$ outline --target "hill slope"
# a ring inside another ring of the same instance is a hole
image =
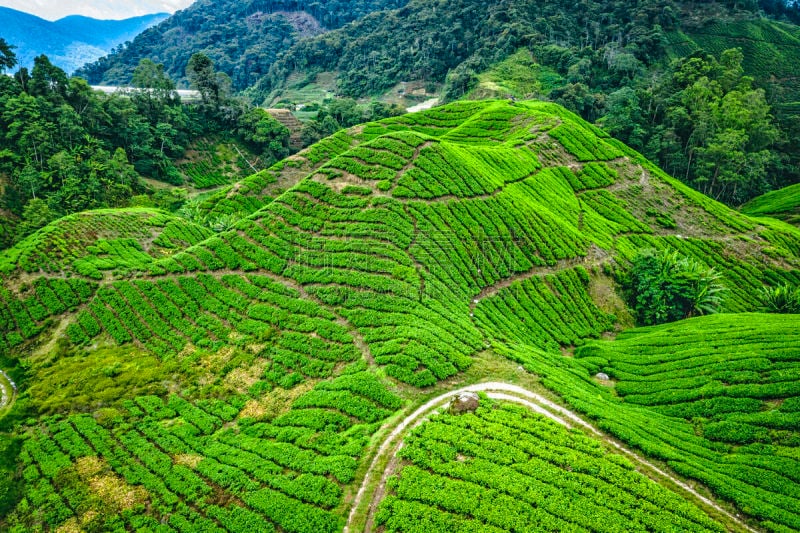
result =
[[[797,74],[791,70],[800,50],[797,26],[757,17],[754,13],[713,1],[699,8],[695,3],[664,0],[641,2],[583,2],[580,10],[557,0],[542,2],[511,0],[499,5],[471,0],[449,0],[445,9],[423,1],[412,1],[399,10],[372,15],[334,32],[297,43],[276,64],[268,78],[262,81],[253,93],[273,100],[298,79],[312,81],[311,75],[324,71],[335,73],[339,92],[356,97],[385,92],[400,82],[419,80],[446,85],[444,92],[448,99],[459,98],[480,82],[479,75],[522,48],[529,50],[535,62],[547,70],[539,75],[545,82],[553,69],[563,76],[560,87],[579,82],[607,93],[626,85],[643,72],[657,72],[671,58],[684,57],[701,48],[717,55],[727,48],[742,47],[746,72],[755,77],[759,85],[768,86],[776,104],[800,100]],[[619,42],[619,36],[625,36],[625,45]]]
[[[51,22],[30,14],[0,6],[0,25],[3,29],[2,36],[7,42],[18,47],[16,51],[19,66],[31,69],[34,57],[43,54],[47,55],[53,64],[69,73],[111,51],[114,47],[134,38],[138,34],[168,17],[166,13],[148,15],[121,20],[99,20],[81,16],[70,16]]]
[[[404,0],[360,0],[356,2],[330,1],[324,3],[303,1],[269,0],[250,0],[243,2],[232,0],[199,0],[136,38],[126,49],[103,58],[80,69],[77,74],[96,84],[124,84],[129,82],[133,71],[141,59],[147,58],[165,65],[165,71],[174,81],[186,83],[185,72],[190,57],[197,52],[203,52],[215,62],[217,70],[231,76],[234,90],[243,90],[265,75],[278,54],[302,37],[316,35],[330,29],[337,28],[368,13],[382,9],[400,7]]]
[[[206,529],[308,531],[340,531],[376,442],[430,390],[446,390],[459,380],[478,381],[499,374],[556,392],[561,400],[625,443],[667,462],[680,474],[700,482],[766,528],[797,527],[796,459],[798,442],[791,428],[746,451],[696,434],[691,426],[623,394],[618,396],[589,376],[599,368],[617,369],[599,347],[567,357],[573,347],[624,325],[625,308],[608,273],[627,268],[627,260],[644,248],[676,249],[720,270],[729,290],[726,311],[753,311],[762,285],[800,282],[800,235],[784,223],[750,219],[682,186],[629,149],[557,105],[538,102],[464,102],[366,125],[341,133],[209,200],[206,210],[236,209],[247,215],[233,229],[177,246],[165,257],[119,250],[115,266],[88,280],[73,261],[52,261],[50,253],[23,253],[19,246],[4,252],[0,320],[2,364],[20,387],[20,394],[0,423],[5,435],[2,467],[13,480],[0,500],[6,526],[13,530],[63,527]],[[779,367],[735,375],[735,383],[761,384],[757,396],[790,409],[798,396],[795,385],[798,317],[720,315],[661,328],[674,342],[704,327],[718,338],[747,339],[749,329],[763,324],[764,340],[751,349]],[[23,241],[26,249],[66,249],[62,257],[86,257],[86,244],[49,239],[62,220]],[[607,467],[587,475],[593,484],[628,470],[612,457]],[[651,486],[654,498],[675,498],[641,478],[625,474],[627,483]],[[702,527],[717,528],[693,504],[685,507]],[[500,445],[478,436],[494,453],[488,461],[501,465]],[[153,235],[119,234],[148,249]],[[564,441],[565,449],[597,447],[578,438]],[[738,465],[735,474],[718,475],[725,462]],[[569,510],[553,508],[556,519],[571,521]],[[651,505],[641,519],[658,522]],[[526,454],[545,444],[530,439]],[[636,513],[629,497],[620,508]]]
[[[770,216],[781,219],[794,224],[800,223],[800,184],[796,184],[778,190],[769,192],[750,201],[741,207],[741,211],[748,215],[757,216]]]

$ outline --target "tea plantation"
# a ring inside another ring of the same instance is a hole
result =
[[[513,380],[534,385],[602,431],[606,437],[563,428],[521,408],[483,401],[475,414],[438,416],[410,432],[385,500],[377,506],[375,527],[385,531],[661,530],[800,529],[800,450],[797,415],[800,316],[759,314],[763,288],[800,285],[800,232],[777,219],[751,219],[681,185],[625,146],[553,103],[492,101],[458,103],[355,127],[204,199],[196,208],[203,217],[233,216],[232,228],[215,231],[180,217],[142,208],[79,213],[54,222],[0,255],[0,366],[19,387],[12,404],[0,413],[0,475],[0,529],[12,531],[342,531],[373,457],[399,420],[429,398],[463,383],[491,380],[501,368]],[[647,249],[674,250],[720,272],[725,293],[721,314],[636,330],[621,289],[632,260]],[[694,485],[738,520],[637,471],[637,465],[608,450],[610,437]]]
[[[442,414],[423,424],[408,437],[400,455],[407,464],[389,483],[391,494],[383,500],[376,520],[390,531],[514,531],[528,529],[554,531],[724,531],[722,527],[697,508],[639,473],[624,456],[611,453],[597,440],[566,428],[523,407],[498,404],[485,400],[476,413],[460,416]]]
[[[742,212],[754,216],[768,216],[781,219],[796,225],[800,222],[800,184],[795,184],[763,195],[753,199],[741,207]]]

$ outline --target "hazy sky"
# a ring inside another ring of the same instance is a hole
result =
[[[55,20],[68,15],[78,14],[100,19],[120,19],[153,13],[164,12],[172,13],[191,4],[194,0],[0,0],[0,6],[8,7],[36,15],[48,20]]]

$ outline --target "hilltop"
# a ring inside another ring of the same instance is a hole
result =
[[[19,65],[30,70],[33,64],[33,58],[42,54],[47,55],[51,62],[70,74],[83,65],[111,52],[115,47],[132,39],[141,32],[167,18],[170,14],[162,13],[147,15],[121,20],[100,20],[77,15],[65,17],[56,21],[52,22],[30,14],[0,6],[0,25],[3,29],[2,36],[8,42],[18,46],[17,50]]]
[[[797,424],[800,316],[758,314],[763,287],[800,284],[800,232],[781,221],[750,218],[682,185],[626,146],[558,105],[541,102],[461,102],[347,129],[205,199],[197,208],[207,214],[238,214],[240,221],[213,234],[179,218],[147,210],[100,210],[55,221],[0,255],[0,364],[19,387],[0,420],[3,474],[12,480],[0,495],[3,528],[13,531],[66,528],[323,532],[377,526],[392,531],[563,529],[635,530],[676,528],[701,531],[742,530],[747,523],[773,531],[800,528]],[[721,313],[637,330],[621,287],[633,258],[648,249],[675,251],[717,271],[727,289]],[[511,383],[519,388],[489,383],[474,414],[435,416],[413,429],[408,424],[446,400],[448,392],[486,381]],[[401,462],[386,454],[405,439]]]

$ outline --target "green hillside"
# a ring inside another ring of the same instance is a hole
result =
[[[468,530],[477,523],[509,532],[545,524],[580,529],[743,529],[742,520],[775,532],[800,527],[796,421],[798,316],[724,314],[622,333],[617,341],[592,341],[631,327],[632,318],[620,290],[631,260],[646,249],[674,250],[718,271],[727,290],[722,310],[733,314],[757,311],[762,287],[800,283],[800,233],[783,222],[749,218],[682,185],[627,147],[554,103],[487,101],[462,102],[354,127],[196,204],[203,216],[237,215],[234,227],[213,234],[177,217],[136,210],[89,212],[56,221],[0,255],[0,366],[20,389],[0,417],[0,469],[9,482],[0,489],[0,527],[8,530],[265,531],[310,532],[340,531],[365,519],[363,494],[376,494],[373,461],[380,463],[382,443],[404,438],[399,422],[426,400],[466,384],[495,380],[517,383],[578,413],[570,433],[523,411],[484,404],[475,415],[436,418],[411,434],[399,480],[392,482],[375,519],[392,531]],[[645,385],[651,367],[637,374],[624,354],[636,352],[676,375],[655,385],[697,383],[684,397],[662,396]],[[555,498],[544,509],[515,483],[499,486],[502,475],[557,492],[566,484],[576,490],[575,505]],[[449,488],[474,492],[476,485],[493,488],[464,507]],[[443,511],[426,522],[402,523],[433,507]],[[578,509],[596,511],[609,520],[589,525]],[[636,453],[623,460],[607,448],[616,442]],[[693,413],[705,402],[718,408],[706,420]],[[664,476],[678,476],[699,488],[684,490]],[[460,428],[442,443],[440,423]],[[730,440],[738,432],[753,440]],[[592,378],[601,370],[612,380]]]
[[[589,386],[584,397],[586,411],[604,421],[599,424],[626,442],[637,443],[649,453],[662,459],[678,473],[701,480],[715,493],[736,502],[741,509],[768,519],[763,525],[767,530],[782,530],[780,524],[795,529],[800,528],[800,518],[797,513],[798,473],[795,452],[798,441],[798,374],[800,370],[797,347],[800,338],[797,315],[720,315],[694,319],[683,323],[624,332],[613,342],[590,343],[576,351],[577,363],[594,372],[601,369],[613,379],[614,396],[607,395],[607,408],[588,398]]]
[[[760,81],[760,85],[766,86],[774,102],[787,103],[800,101],[800,77],[794,67],[800,59],[800,30],[798,26],[765,19],[746,19],[710,22],[699,27],[692,27],[668,34],[668,53],[673,57],[682,57],[699,50],[703,50],[718,55],[724,50],[732,48],[741,48],[745,56],[744,67],[746,72]]]
[[[98,60],[83,66],[76,74],[95,84],[125,85],[130,83],[133,72],[141,60],[146,58],[165,65],[165,71],[175,81],[187,86],[186,68],[193,53],[202,52],[216,63],[217,69],[228,76],[235,90],[240,91],[253,84],[266,74],[278,55],[300,39],[338,28],[371,12],[401,7],[402,2],[398,0],[372,0],[315,2],[278,0],[199,0],[174,14],[159,24],[137,35],[129,44]]]
[[[725,531],[721,526],[691,504],[643,476],[626,457],[611,452],[598,440],[568,429],[523,407],[499,404],[486,400],[475,414],[460,416],[443,414],[422,425],[408,437],[400,455],[407,463],[396,478],[390,481],[391,494],[383,500],[377,518],[378,524],[385,523],[387,531],[505,531],[532,528],[536,530],[653,531],[677,528],[683,531]]]
[[[750,201],[741,207],[741,211],[752,216],[769,216],[781,219],[794,224],[800,223],[800,184],[796,184],[778,190],[769,192]]]

